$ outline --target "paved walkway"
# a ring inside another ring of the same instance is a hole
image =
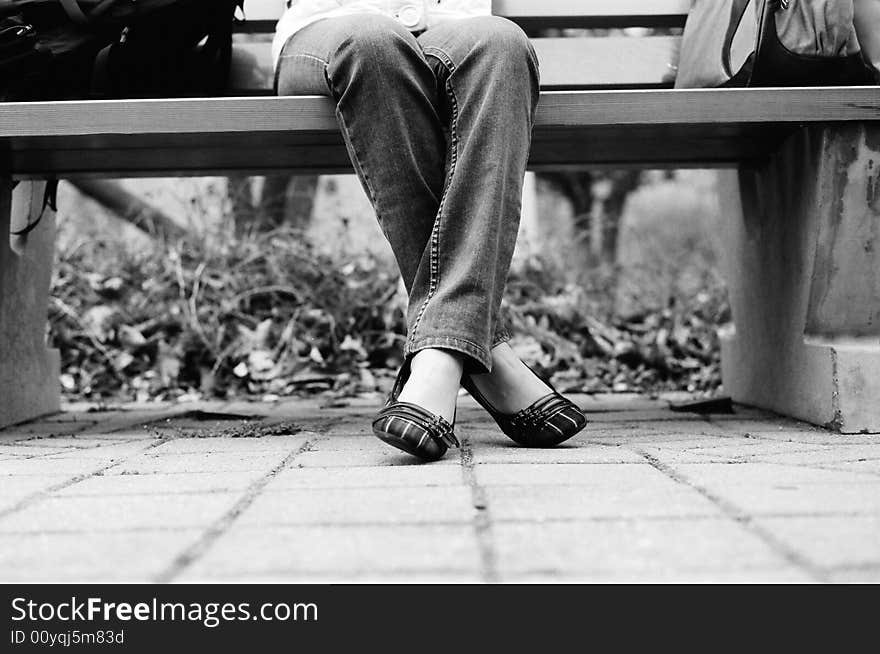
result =
[[[436,464],[418,464],[372,437],[368,425],[378,399],[355,400],[343,406],[321,407],[317,401],[294,400],[273,404],[195,404],[89,412],[78,406],[50,419],[0,431],[0,581],[450,581],[652,581],[743,582],[880,581],[880,436],[840,436],[754,410],[737,408],[735,415],[703,416],[671,412],[665,402],[629,397],[575,397],[591,414],[592,424],[567,447],[533,451],[512,446],[468,397],[461,400],[458,431],[464,446]]]

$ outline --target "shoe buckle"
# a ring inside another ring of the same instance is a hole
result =
[[[443,420],[438,416],[436,416],[433,422],[433,426],[436,432],[436,438],[450,447],[460,448],[460,444],[458,440],[455,436],[452,428]]]
[[[541,420],[541,413],[534,410],[533,406],[529,406],[519,412],[511,421],[521,426],[521,428],[537,427]]]
[[[459,448],[460,444],[457,438],[453,434],[449,433],[446,433],[441,436],[441,440],[445,443],[450,447]]]

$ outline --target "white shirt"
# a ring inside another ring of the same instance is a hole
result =
[[[277,63],[282,47],[295,32],[316,21],[325,18],[345,16],[361,13],[376,13],[397,18],[408,30],[417,31],[445,21],[484,15],[491,15],[491,0],[289,0],[289,5],[277,24],[272,50],[273,60]]]

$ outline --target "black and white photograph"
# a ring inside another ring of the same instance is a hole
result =
[[[862,585],[880,582],[880,0],[0,0],[0,581],[18,589],[70,584],[85,603],[63,609],[107,620],[161,620],[161,605],[86,602],[90,584],[191,590],[237,586],[484,586],[665,585]],[[87,619],[82,633],[33,626],[64,614],[59,605],[42,610],[17,591],[7,641],[14,646],[117,643]],[[250,621],[308,621],[313,607],[292,594],[265,616],[239,608]]]

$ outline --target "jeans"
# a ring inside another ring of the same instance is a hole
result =
[[[320,20],[295,33],[283,47],[277,71],[277,92],[281,95],[327,94],[336,102],[336,114],[351,161],[392,249],[408,294],[406,356],[430,347],[464,354],[466,369],[474,373],[491,372],[491,347],[510,338],[500,306],[519,226],[522,188],[538,96],[539,76],[537,57],[522,29],[502,17],[487,16],[442,23],[415,36],[389,16],[366,14]]]

